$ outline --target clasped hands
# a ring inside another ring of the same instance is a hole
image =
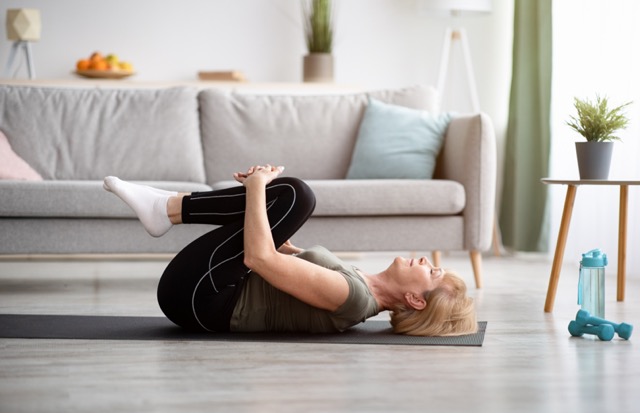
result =
[[[274,166],[267,164],[266,166],[258,165],[250,167],[246,172],[237,172],[233,174],[234,179],[242,184],[246,187],[248,183],[255,181],[259,181],[266,185],[279,176],[284,170],[284,166]]]

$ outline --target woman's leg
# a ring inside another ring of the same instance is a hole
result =
[[[189,223],[223,225],[198,238],[187,246],[170,262],[159,283],[158,290],[158,299],[161,309],[170,320],[184,328],[213,331],[227,331],[232,312],[249,270],[243,263],[243,233],[245,202],[245,187],[236,187],[219,191],[195,193],[183,197],[181,205],[182,222]],[[315,206],[315,197],[309,187],[303,182],[295,178],[277,178],[266,187],[267,212],[276,248],[292,237],[310,216]]]

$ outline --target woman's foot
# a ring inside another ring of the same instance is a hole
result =
[[[177,192],[166,191],[146,186],[123,181],[113,176],[109,176],[104,179],[103,185],[104,189],[115,194],[121,199],[134,211],[148,233],[155,237],[160,237],[170,230],[173,225],[170,220],[167,211],[167,203],[170,197],[178,195]]]

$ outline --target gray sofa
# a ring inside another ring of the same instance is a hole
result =
[[[489,248],[492,234],[496,173],[495,138],[490,120],[485,114],[457,115],[450,122],[432,180],[346,180],[360,122],[369,97],[393,104],[433,111],[437,110],[433,89],[420,87],[362,93],[311,96],[237,93],[214,88],[176,87],[146,89],[65,88],[5,85],[0,87],[0,128],[16,153],[44,177],[42,181],[0,180],[0,255],[69,254],[108,254],[174,253],[211,227],[199,225],[180,225],[158,240],[147,235],[128,207],[102,189],[102,178],[109,174],[171,190],[196,191],[232,185],[231,173],[253,164],[269,163],[286,165],[285,174],[305,179],[317,195],[317,207],[312,217],[292,241],[302,247],[320,244],[337,251],[471,251],[477,280],[480,284],[479,252]]]

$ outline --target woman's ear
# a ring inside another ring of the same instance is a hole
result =
[[[409,306],[416,310],[423,310],[426,306],[426,302],[424,298],[423,297],[410,292],[406,292],[404,296],[405,300]]]

